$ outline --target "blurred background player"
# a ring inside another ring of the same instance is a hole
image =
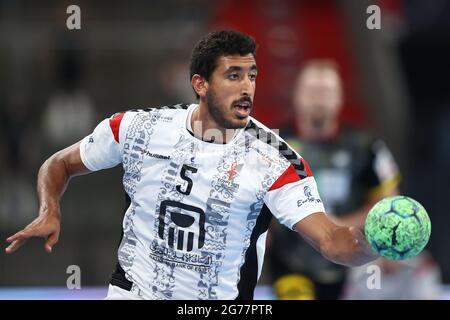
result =
[[[369,134],[360,130],[348,127],[340,123],[340,112],[343,102],[341,78],[335,63],[330,60],[309,60],[303,67],[299,73],[293,96],[293,102],[296,114],[295,127],[280,134],[297,151],[308,156],[321,193],[327,212],[334,217],[339,224],[363,227],[366,215],[371,206],[384,197],[397,194],[400,177],[398,168],[389,150],[382,141],[371,138]],[[270,266],[270,274],[273,281],[275,294],[280,299],[339,299],[346,277],[347,268],[327,262],[321,255],[310,249],[307,243],[290,230],[278,224],[272,224],[272,237],[268,254]]]

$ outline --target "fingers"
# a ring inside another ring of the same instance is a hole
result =
[[[54,233],[50,235],[46,241],[45,246],[45,250],[49,253],[53,252],[52,251],[53,246],[57,243],[58,239],[58,234],[56,233]]]
[[[52,250],[52,248],[57,241],[58,241],[59,233],[58,231],[52,233],[47,237],[49,231],[45,231],[40,228],[32,227],[30,228],[28,227],[7,238],[6,241],[10,243],[10,244],[5,250],[6,253],[13,253],[18,249],[26,242],[28,238],[35,236],[39,236],[47,238],[45,245],[45,249],[49,254]]]
[[[31,235],[30,233],[24,230],[22,230],[20,231],[6,239],[7,242],[12,242],[16,240],[25,239],[29,238]]]
[[[12,253],[22,246],[31,235],[29,232],[22,230],[6,239],[7,242],[11,243],[5,250],[6,253]]]
[[[19,248],[26,242],[27,238],[20,238],[17,240],[13,240],[11,244],[5,249],[5,252],[9,254],[14,252]]]

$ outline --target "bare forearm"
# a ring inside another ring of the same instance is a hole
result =
[[[336,263],[352,267],[362,265],[372,261],[378,258],[378,256],[370,247],[361,231],[353,227],[348,227],[336,226],[332,232],[331,232],[329,240],[321,247],[321,252],[324,256],[326,258]]]
[[[71,177],[89,172],[82,162],[79,155],[79,143],[78,143],[58,152],[45,161],[39,170],[37,184],[37,190],[40,206],[40,213],[42,214],[51,213],[59,215],[59,202],[66,188]]]
[[[37,191],[41,209],[40,214],[53,213],[59,213],[59,210],[50,210],[59,207],[59,201],[67,186],[70,176],[66,169],[64,162],[57,153],[45,161],[39,170],[37,182]]]

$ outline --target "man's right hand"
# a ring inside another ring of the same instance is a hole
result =
[[[45,250],[50,253],[54,244],[59,240],[60,226],[60,211],[59,200],[64,192],[71,177],[79,175],[86,174],[90,172],[83,163],[80,156],[80,142],[79,142],[56,153],[44,162],[40,169],[38,174],[37,189],[40,206],[39,216],[31,223],[22,230],[6,239],[10,244],[5,250],[8,253],[12,253],[22,246],[30,237],[42,237],[46,239],[45,246]]]
[[[13,253],[23,245],[29,238],[34,237],[42,237],[46,239],[45,246],[45,250],[51,254],[53,246],[58,242],[60,231],[60,219],[59,208],[55,214],[42,214],[38,216],[35,220],[28,225],[22,230],[18,232],[6,239],[6,241],[11,244],[5,249],[5,253]]]

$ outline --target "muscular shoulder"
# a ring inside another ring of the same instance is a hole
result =
[[[258,155],[258,158],[262,160],[267,166],[274,176],[279,176],[283,174],[288,170],[293,172],[300,179],[302,179],[312,175],[310,168],[306,162],[285,140],[281,138],[275,130],[272,130],[254,118],[250,118],[249,123],[246,128],[246,134],[249,139],[254,141],[251,144]]]

